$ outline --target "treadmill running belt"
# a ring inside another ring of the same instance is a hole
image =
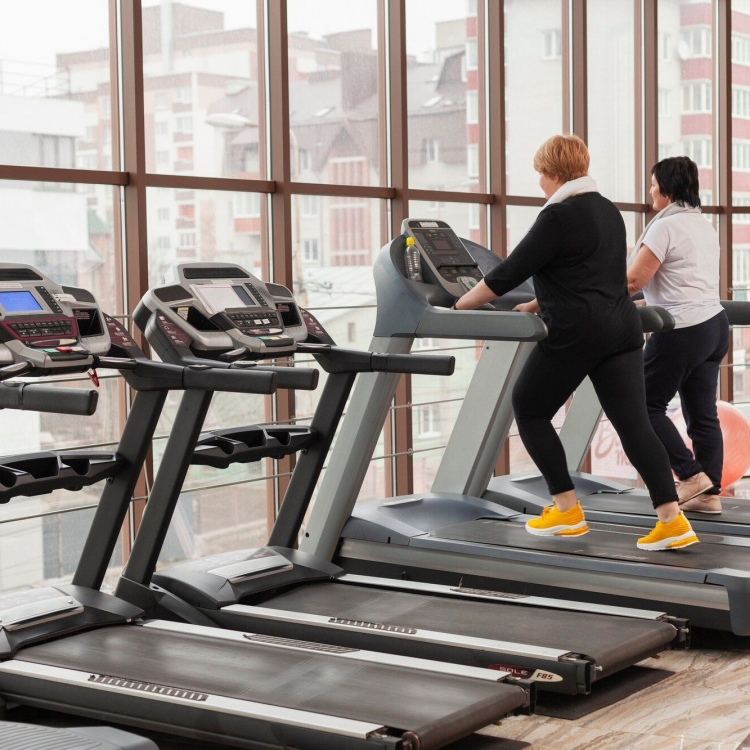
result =
[[[705,571],[726,568],[750,572],[750,546],[711,543],[709,539],[722,539],[714,535],[701,534],[702,543],[681,550],[656,552],[639,550],[636,545],[637,538],[644,535],[644,530],[606,530],[592,529],[588,534],[570,538],[542,537],[529,534],[522,524],[492,519],[479,519],[434,530],[431,537],[499,546],[503,546],[632,562],[637,562]]]
[[[674,639],[675,627],[665,622],[561,610],[549,610],[517,604],[504,604],[400,592],[384,588],[325,582],[304,585],[263,602],[262,606],[289,611],[424,629],[466,636],[508,641],[568,651],[589,657],[606,670],[632,656],[659,650]]]
[[[655,512],[649,498],[640,493],[619,495],[614,495],[603,493],[592,494],[581,498],[581,505],[586,509],[616,514],[621,513],[634,514],[655,517]],[[692,520],[709,521],[713,523],[750,524],[750,505],[747,500],[728,497],[722,497],[722,513],[716,515],[691,512],[687,512],[686,516]]]
[[[453,733],[457,727],[488,724],[523,704],[524,692],[516,686],[357,661],[319,652],[305,652],[266,646],[249,641],[240,643],[198,635],[171,632],[167,633],[135,625],[121,625],[102,628],[26,648],[16,655],[18,660],[176,687],[188,690],[353,719],[434,736],[443,727]]]

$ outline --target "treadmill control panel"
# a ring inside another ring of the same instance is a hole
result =
[[[308,339],[308,331],[302,313],[290,291],[282,285],[264,282],[243,268],[234,264],[201,262],[176,265],[167,272],[164,284],[146,293],[136,314],[136,321],[163,360],[176,363],[195,357],[229,361],[289,356],[296,350],[297,344]]]
[[[436,280],[448,293],[457,298],[463,295],[483,279],[483,274],[478,265],[454,231],[446,222],[438,220],[414,219],[408,218],[402,224],[402,233],[414,240],[414,246],[418,249],[422,267],[428,269]]]
[[[2,263],[0,267],[0,365],[26,361],[34,365],[36,375],[86,371],[93,363],[93,355],[107,353],[111,345],[109,331],[98,305],[91,293],[83,289],[59,285],[36,268],[27,265]]]

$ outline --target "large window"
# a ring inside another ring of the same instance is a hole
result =
[[[588,0],[584,14],[566,0],[403,0],[403,4],[378,0],[77,0],[30,0],[13,4],[12,23],[0,25],[0,260],[33,264],[60,282],[90,288],[105,308],[131,328],[134,304],[175,262],[222,260],[241,264],[265,279],[287,285],[343,346],[366,348],[372,337],[377,305],[372,268],[378,253],[407,216],[446,220],[466,239],[490,245],[501,257],[513,251],[544,204],[532,160],[540,143],[558,132],[584,134],[592,155],[591,174],[624,214],[629,249],[648,218],[645,186],[652,159],[687,154],[700,168],[700,197],[732,258],[721,284],[737,299],[750,298],[750,33],[747,1],[732,0],[730,26],[720,22],[723,5],[714,0],[658,1],[656,29],[641,0]],[[459,365],[453,378],[415,378],[398,393],[372,459],[361,499],[429,488],[476,362],[477,343],[429,339],[415,346],[455,354]],[[264,541],[292,463],[268,461],[227,470],[191,469],[161,562]],[[0,509],[0,590],[68,579],[101,489],[18,500]],[[3,412],[0,452],[114,446],[128,412],[128,395],[120,377],[103,377],[99,410],[91,419]],[[217,396],[206,427],[225,427],[258,421],[310,421],[323,385],[317,391],[270,397]],[[722,396],[750,404],[750,342],[742,330],[733,331],[731,376],[722,378]],[[593,468],[622,478],[633,475],[606,423],[593,443]],[[159,427],[152,460],[157,469],[179,400],[172,395]],[[514,434],[509,446],[512,469],[533,468]],[[133,67],[138,50],[128,31],[142,27],[143,77]],[[130,525],[112,562],[111,582],[122,564],[130,539]],[[732,59],[727,82],[714,54],[730,46]],[[587,88],[573,80],[573,71],[586,70]],[[718,114],[732,113],[731,131]],[[644,69],[645,60],[656,60],[657,71]],[[133,502],[146,499],[142,483]],[[731,180],[720,170],[731,161]]]

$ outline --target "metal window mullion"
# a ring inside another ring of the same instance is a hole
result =
[[[588,84],[587,23],[587,0],[570,0],[571,4],[570,11],[571,62],[570,67],[572,100],[571,109],[571,124],[572,132],[580,137],[586,143],[588,139]]]
[[[718,218],[721,253],[720,260],[720,288],[722,298],[727,299],[731,296],[733,267],[732,258],[733,254],[732,143],[733,126],[732,119],[732,73],[731,50],[732,15],[730,0],[715,0],[716,24],[717,28],[714,35],[715,45],[715,70],[717,97],[717,126],[718,168],[718,201],[722,211]],[[727,401],[733,401],[734,393],[732,367],[725,367],[720,372],[720,397]],[[723,364],[731,366],[733,351],[731,345]]]
[[[148,258],[146,204],[146,185],[144,177],[146,173],[142,9],[140,0],[120,0],[120,54],[120,99],[122,103],[120,121],[122,132],[122,165],[129,178],[123,190],[123,212],[125,283],[124,311],[130,315],[148,289]],[[129,533],[123,533],[125,559],[140,522],[145,502],[131,503],[130,517],[126,522]],[[140,496],[146,494],[153,471],[153,459],[151,450],[133,494]],[[147,351],[147,345],[134,329],[137,342]]]
[[[396,191],[391,201],[391,236],[400,234],[402,220],[408,216],[408,111],[406,37],[406,0],[387,0],[386,24],[388,67],[388,95],[389,115],[388,130],[390,177],[390,186]],[[394,412],[387,426],[386,437],[395,458],[386,469],[391,469],[395,495],[410,494],[413,486],[413,462],[408,452],[412,444],[411,408],[404,408]],[[411,401],[411,377],[403,374],[399,382],[394,399],[395,406],[408,406]]]
[[[270,178],[275,181],[276,191],[270,194],[270,230],[271,265],[273,281],[294,289],[293,246],[291,180],[289,87],[288,66],[288,32],[286,0],[264,0],[264,43],[266,47],[266,122],[267,132],[274,135],[269,139]],[[288,476],[294,468],[294,456],[288,456],[276,462],[275,497],[269,498],[267,520],[270,528],[275,518],[277,505],[281,502],[288,485]],[[280,390],[274,396],[273,418],[288,422],[295,418],[295,392],[291,390]]]

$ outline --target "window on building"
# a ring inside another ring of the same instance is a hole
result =
[[[695,27],[683,28],[680,35],[680,52],[682,57],[688,58],[711,57],[711,26],[693,26]]]
[[[477,0],[467,0],[467,16],[473,17],[477,15]]]
[[[667,33],[660,33],[659,36],[659,53],[660,59],[664,61],[668,60],[670,55],[671,49],[671,35]]]
[[[706,81],[697,81],[683,84],[682,88],[683,94],[683,112],[688,113],[710,113],[712,109],[711,102],[711,83]]]
[[[417,407],[418,438],[432,438],[440,436],[440,420],[439,405],[435,404],[426,404]]]
[[[157,165],[166,165],[169,161],[169,152],[164,150],[156,152],[156,161]]]
[[[189,233],[181,233],[179,237],[179,244],[181,248],[194,248],[196,244],[196,235],[193,231]]]
[[[473,90],[466,91],[466,118],[467,124],[477,124],[479,119],[478,106],[478,92]]]
[[[157,248],[162,250],[166,250],[170,249],[171,244],[170,237],[166,236],[159,236],[157,239]]]
[[[234,194],[234,215],[236,218],[255,217],[260,216],[260,194],[256,193],[241,193],[239,192]]]
[[[429,201],[428,206],[428,210],[432,213],[436,213],[440,211],[444,206],[443,202],[437,201]]]
[[[307,217],[319,216],[320,206],[319,196],[311,195],[300,195],[301,207],[301,215]]]
[[[300,171],[306,170],[310,169],[310,155],[308,150],[300,148],[298,151],[298,155],[299,167]]]
[[[155,124],[155,131],[156,135],[168,135],[169,131],[169,123],[166,121],[157,121]]]
[[[414,349],[425,350],[432,349],[436,348],[436,340],[433,338],[416,338],[414,342]]]
[[[469,177],[478,177],[479,173],[479,151],[478,144],[471,144],[467,146],[468,174]]]
[[[733,195],[733,206],[750,207],[750,194],[738,194],[736,191]],[[736,223],[750,223],[750,213],[733,213],[733,221]],[[736,275],[732,278],[736,281],[737,277]],[[742,278],[750,281],[750,280],[745,277]]]
[[[684,153],[695,162],[699,167],[706,168],[711,167],[712,159],[712,147],[711,140],[707,138],[698,138],[684,142]]]
[[[658,117],[669,117],[671,114],[671,90],[667,89],[658,89]]]
[[[732,169],[739,171],[750,171],[750,141],[735,139],[732,144]]]
[[[168,107],[169,101],[167,92],[157,92],[155,95],[155,106],[157,109],[166,108]]]
[[[85,140],[89,142],[94,142],[96,139],[96,134],[97,130],[96,126],[87,126],[86,129]]]
[[[168,207],[164,207],[157,210],[157,219],[160,221],[168,221],[170,212]]]
[[[562,33],[560,29],[555,29],[542,32],[542,58],[546,60],[560,59],[562,56]]]
[[[475,37],[467,40],[466,45],[466,70],[476,70],[478,65],[477,41]]]
[[[660,161],[664,159],[668,158],[672,156],[672,144],[658,144],[658,158]]]
[[[97,168],[97,158],[96,154],[86,154],[82,155],[79,155],[78,160],[79,167],[85,169],[92,169],[92,170]]]
[[[469,229],[474,230],[480,229],[480,206],[477,204],[469,204],[468,208],[469,216]]]
[[[348,343],[354,343],[356,340],[356,323],[351,321],[347,323],[347,339]]]
[[[175,101],[181,103],[188,104],[192,102],[192,88],[189,86],[182,86],[175,89]]]
[[[176,118],[176,132],[183,133],[193,133],[193,120],[192,116],[181,116]]]
[[[437,163],[439,160],[439,143],[437,139],[425,139],[423,142],[423,149],[425,156],[425,161],[428,163]]]
[[[732,51],[731,58],[733,63],[742,64],[750,64],[750,35],[736,33],[732,33]]]
[[[735,117],[746,118],[750,118],[750,88],[748,88],[737,86],[732,86],[732,115]]]
[[[303,241],[303,258],[305,262],[319,262],[319,256],[318,239],[307,239]]]

